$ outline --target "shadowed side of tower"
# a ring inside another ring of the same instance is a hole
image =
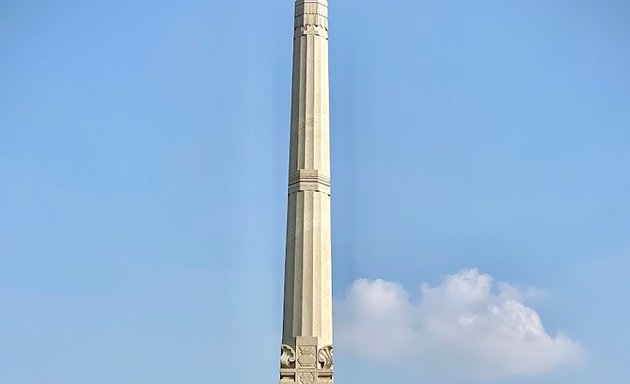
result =
[[[280,383],[333,383],[332,337],[332,293],[331,260],[329,108],[328,71],[328,13],[327,0],[297,0],[295,6],[292,95],[289,169],[287,235],[286,246],[283,330],[280,375]]]

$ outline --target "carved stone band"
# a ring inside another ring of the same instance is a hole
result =
[[[319,35],[328,38],[328,9],[326,1],[320,0],[304,0],[296,2],[295,17],[295,23],[294,28],[296,37],[303,35]]]
[[[304,26],[295,28],[294,35],[294,40],[302,36],[308,36],[308,35],[324,37],[328,41],[328,31],[322,27],[314,26],[308,25],[310,26]]]
[[[330,195],[331,191],[330,177],[321,174],[316,170],[300,170],[295,174],[291,175],[289,178],[289,194],[302,191],[307,191],[322,192]]]

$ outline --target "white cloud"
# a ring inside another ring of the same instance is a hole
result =
[[[447,277],[437,286],[421,285],[421,299],[414,302],[400,284],[379,280],[358,280],[350,288],[344,300],[336,304],[337,318],[337,345],[369,360],[399,362],[419,368],[442,377],[494,380],[515,376],[532,376],[547,373],[562,366],[577,365],[582,361],[584,353],[579,343],[562,334],[552,336],[547,333],[537,312],[522,303],[526,300],[543,297],[544,293],[533,289],[523,290],[506,283],[495,284],[492,276],[470,269]]]

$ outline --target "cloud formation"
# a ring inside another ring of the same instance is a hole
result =
[[[447,277],[437,286],[421,285],[421,299],[414,302],[400,284],[379,280],[358,280],[352,285],[344,299],[336,304],[337,318],[337,345],[369,360],[405,362],[436,375],[462,379],[495,380],[516,376],[533,376],[543,374],[564,366],[577,365],[583,360],[584,352],[579,343],[562,334],[552,336],[547,333],[537,312],[522,302],[542,294],[535,290],[523,290],[506,283],[495,283],[494,278],[475,269],[468,269]]]

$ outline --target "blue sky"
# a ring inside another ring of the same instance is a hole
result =
[[[292,0],[241,2],[218,0],[111,1],[43,0],[30,2],[0,1],[0,382],[14,384],[141,384],[275,381],[277,377],[286,204],[292,19]],[[545,374],[501,378],[503,383],[627,383],[629,379],[630,297],[626,283],[630,262],[630,3],[624,0],[342,1],[331,0],[331,97],[334,289],[337,302],[351,304],[350,290],[356,279],[382,279],[408,292],[410,302],[421,302],[421,283],[442,288],[449,277],[473,267],[524,292],[532,286],[544,293],[528,299],[551,336],[563,334],[582,346],[585,358],[577,367],[559,367]],[[393,382],[448,382],[435,373],[371,361],[342,347],[336,353],[337,382]]]

